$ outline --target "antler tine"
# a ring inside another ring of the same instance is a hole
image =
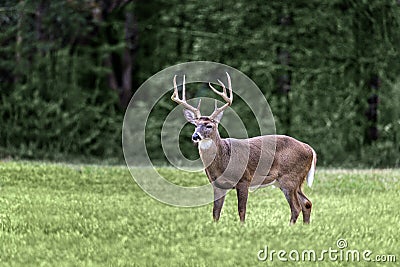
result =
[[[217,81],[219,82],[223,89],[223,91],[221,92],[217,90],[209,83],[210,88],[217,94],[221,96],[226,102],[222,107],[218,108],[217,105],[217,99],[215,102],[215,108],[214,112],[210,115],[210,119],[214,119],[217,115],[223,111],[229,106],[232,104],[233,100],[233,93],[231,83],[231,79],[228,73],[226,71],[228,83],[229,96],[228,96],[225,85],[218,79]]]
[[[218,78],[217,80],[220,84],[222,87],[223,91],[221,95],[223,95],[221,96],[227,95],[226,88],[222,81],[221,82]]]
[[[185,75],[184,74],[183,79],[182,88],[183,86],[182,93],[182,100],[185,101],[186,101],[186,97],[185,92],[186,91],[185,88]]]
[[[230,74],[229,76],[228,72],[226,72],[227,76],[228,84],[228,86],[230,94],[229,100],[230,98],[230,100],[231,105],[233,101],[233,93],[232,88]]]
[[[201,100],[200,98],[198,104],[197,109],[200,111]]]
[[[201,116],[200,110],[201,98],[198,104],[197,108],[194,107],[188,104],[186,100],[185,87],[185,76],[183,76],[182,93],[182,99],[179,98],[178,88],[177,86],[176,79],[177,75],[175,75],[173,80],[174,88],[174,92],[171,97],[172,100],[177,103],[183,105],[186,109],[190,110],[194,113],[197,118],[200,118]]]
[[[173,95],[171,97],[172,100],[175,101],[174,99],[177,95],[178,97],[178,90],[176,82],[176,79],[177,75],[175,75],[173,79],[174,89]]]

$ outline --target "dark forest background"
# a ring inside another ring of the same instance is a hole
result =
[[[395,0],[380,1],[344,0],[321,1],[313,0],[286,1],[238,0],[213,1],[209,0],[195,1],[155,0],[151,1],[105,0],[2,0],[0,6],[0,158],[58,160],[123,162],[121,143],[121,130],[124,111],[132,95],[142,82],[162,69],[178,63],[197,60],[216,61],[237,68],[255,81],[267,98],[275,117],[277,133],[290,135],[311,144],[318,152],[320,165],[335,166],[393,167],[400,165],[400,52],[400,2]],[[150,129],[156,129],[174,105],[167,96],[155,111]],[[156,135],[148,147],[155,160],[164,159]],[[184,150],[195,149],[190,144],[182,146]]]

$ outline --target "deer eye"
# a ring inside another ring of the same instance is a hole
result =
[[[214,126],[211,125],[206,125],[206,128],[210,129]]]

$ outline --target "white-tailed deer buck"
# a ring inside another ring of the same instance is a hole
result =
[[[226,72],[227,76],[229,95],[225,86],[219,79],[218,81],[222,88],[222,93],[209,84],[210,88],[227,102],[219,109],[215,100],[215,111],[209,116],[201,116],[200,109],[200,100],[197,107],[193,107],[186,102],[185,89],[185,77],[183,77],[182,92],[182,98],[179,97],[175,74],[173,81],[174,85],[174,92],[171,99],[179,104],[183,105],[185,118],[196,127],[191,139],[198,144],[199,154],[204,165],[207,176],[214,189],[214,198],[213,217],[215,221],[219,220],[226,192],[231,189],[235,188],[237,192],[239,217],[241,222],[244,222],[249,188],[266,186],[274,184],[282,190],[289,204],[291,211],[290,223],[294,224],[302,211],[304,223],[309,223],[312,205],[311,201],[306,197],[302,190],[303,183],[307,178],[307,183],[311,187],[314,177],[316,162],[316,153],[310,146],[291,137],[282,135],[266,135],[245,139],[221,138],[218,131],[218,125],[226,108],[232,104],[233,95],[230,76]]]

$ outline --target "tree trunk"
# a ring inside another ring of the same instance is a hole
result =
[[[17,27],[16,40],[15,53],[16,65],[20,64],[21,62],[21,50],[23,39],[22,34],[23,36],[22,29],[23,22],[24,16],[24,12],[23,14],[22,8],[24,5],[24,0],[20,0],[18,5],[19,7],[18,16]],[[17,70],[14,76],[14,83],[18,83],[21,79],[19,72]]]
[[[132,13],[126,10],[125,15],[125,47],[123,52],[121,58],[116,54],[110,54],[106,60],[105,65],[111,69],[111,71],[108,76],[108,82],[110,87],[118,93],[119,97],[119,104],[122,109],[125,109],[128,105],[131,97],[133,93],[132,86],[132,76],[134,57],[136,53],[137,48],[138,30],[137,23]],[[119,66],[115,64],[122,64]]]
[[[123,108],[126,108],[128,105],[133,92],[132,91],[132,75],[134,55],[135,55],[137,48],[138,30],[137,23],[134,16],[131,12],[127,11],[125,14],[125,39],[126,45],[123,56],[122,62],[123,66],[122,77],[122,90],[120,93],[120,103]]]

